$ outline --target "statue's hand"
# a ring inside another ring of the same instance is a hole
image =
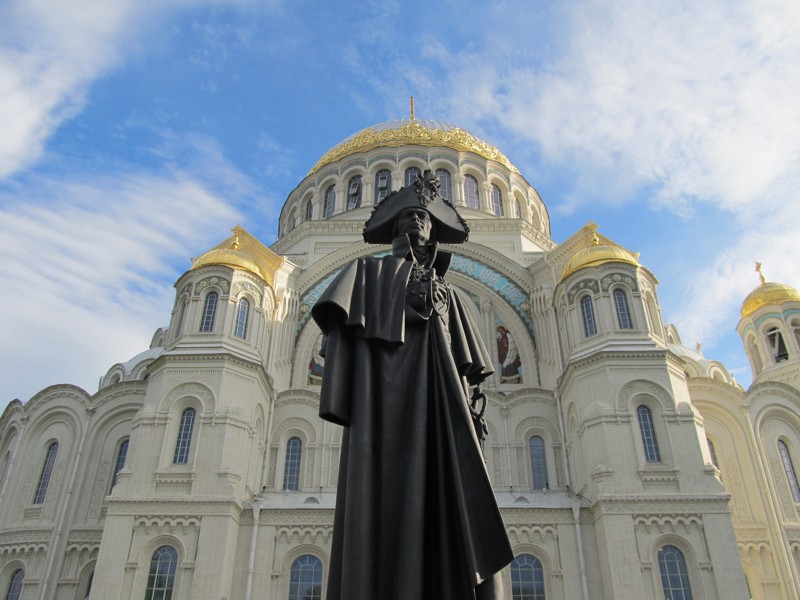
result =
[[[444,284],[435,279],[434,279],[431,286],[434,304],[444,304],[447,302],[448,294],[448,290],[446,284]]]

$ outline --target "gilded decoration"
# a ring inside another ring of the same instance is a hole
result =
[[[746,297],[741,309],[741,317],[744,318],[748,317],[764,306],[775,305],[780,305],[789,302],[800,302],[800,293],[792,287],[788,285],[778,283],[768,282],[760,285]]]
[[[398,127],[379,131],[373,128],[366,129],[329,150],[310,171],[309,175],[314,174],[325,166],[357,152],[366,152],[379,147],[398,147],[410,144],[429,146],[446,146],[459,151],[473,152],[487,159],[498,162],[514,173],[519,173],[504,154],[494,147],[464,130],[456,127],[448,129],[428,128],[415,120],[404,122]]]

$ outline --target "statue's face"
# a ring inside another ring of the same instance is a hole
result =
[[[420,244],[424,244],[430,241],[432,232],[432,224],[429,213],[422,208],[407,208],[401,212],[396,221],[395,228],[397,235],[408,234],[411,241]]]

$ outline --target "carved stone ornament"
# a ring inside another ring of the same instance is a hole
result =
[[[216,276],[209,276],[198,282],[195,288],[195,292],[199,294],[207,287],[210,285],[215,286],[222,290],[222,292],[227,294],[230,288],[230,284],[229,281],[222,277]]]
[[[257,306],[261,306],[262,298],[262,293],[256,286],[249,282],[243,281],[237,281],[233,287],[233,296],[238,297],[243,292],[250,294],[255,300]]]
[[[569,303],[573,305],[576,295],[585,290],[589,290],[595,294],[599,293],[600,288],[597,281],[593,279],[583,279],[570,288],[567,294]]]
[[[621,283],[628,287],[631,291],[638,292],[638,286],[635,279],[628,275],[623,273],[612,273],[604,276],[601,280],[601,288],[603,292],[608,292],[611,286],[616,283]]]

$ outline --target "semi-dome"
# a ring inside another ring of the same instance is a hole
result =
[[[588,267],[593,267],[612,262],[620,262],[630,264],[634,266],[639,266],[639,262],[635,256],[623,248],[619,246],[608,244],[601,244],[597,234],[593,232],[592,239],[592,245],[577,252],[568,262],[561,278],[562,280],[578,270]]]
[[[193,261],[192,270],[205,266],[214,265],[222,265],[248,271],[264,279],[264,277],[255,260],[251,254],[240,248],[240,244],[237,236],[232,243],[230,247],[212,249]]]
[[[313,174],[329,164],[356,153],[368,151],[378,147],[396,147],[413,144],[424,146],[444,146],[459,151],[473,152],[489,160],[496,161],[515,173],[519,173],[504,154],[492,145],[472,134],[456,126],[438,121],[410,119],[412,120],[394,120],[371,126],[347,138],[327,152],[314,166],[308,174]]]
[[[789,285],[771,282],[761,282],[763,283],[753,290],[745,299],[741,308],[741,317],[745,319],[764,306],[771,305],[780,305],[789,302],[800,302],[800,294],[796,289]]]

